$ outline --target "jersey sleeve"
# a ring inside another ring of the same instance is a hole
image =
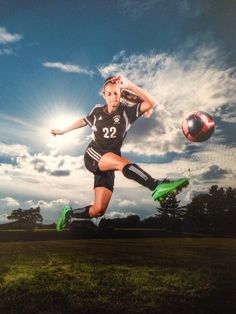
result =
[[[93,126],[96,118],[95,117],[96,107],[97,109],[98,105],[96,105],[87,116],[83,118],[86,123],[91,127]]]
[[[140,109],[142,102],[142,101],[135,104],[131,105],[130,105],[126,103],[124,104],[125,106],[125,112],[128,118],[130,124],[131,124],[137,120],[137,119],[143,115],[143,114]]]

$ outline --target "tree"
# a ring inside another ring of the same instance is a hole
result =
[[[228,188],[219,187],[216,185],[212,185],[210,188],[208,193],[204,193],[194,196],[191,203],[187,205],[187,209],[184,218],[191,220],[197,232],[210,232],[215,234],[225,232],[236,232],[236,189],[230,187]]]
[[[185,222],[187,221],[191,222],[193,229],[194,232],[205,232],[209,231],[209,217],[207,212],[208,196],[207,194],[201,194],[194,196],[191,202],[191,203],[186,206],[186,210],[183,216]]]
[[[141,226],[145,228],[161,228],[159,216],[158,218],[156,214],[155,216],[151,216],[146,218],[141,222],[140,223]]]
[[[127,216],[124,220],[124,226],[130,228],[135,228],[140,226],[140,217],[137,215],[131,215]]]
[[[160,220],[160,226],[165,228],[168,229],[176,231],[179,230],[180,226],[181,218],[181,210],[186,207],[184,206],[179,206],[180,201],[177,200],[176,195],[175,193],[170,193],[164,200],[160,202],[161,207],[157,208],[158,213],[157,215]]]
[[[225,219],[225,226],[227,231],[230,232],[236,232],[236,189],[230,187],[226,189],[225,194],[225,206],[224,211],[226,215],[227,213],[227,219]]]
[[[207,213],[209,217],[210,225],[210,229],[213,233],[217,233],[223,231],[223,225],[222,220],[224,220],[225,216],[224,212],[225,204],[225,191],[223,187],[219,188],[218,187],[217,185],[212,185],[210,189],[209,190],[207,206]]]
[[[42,224],[43,219],[40,213],[40,207],[35,207],[37,208],[31,208],[27,210],[24,210],[20,208],[13,210],[11,214],[7,217],[10,220],[16,220],[19,224],[20,227],[33,228],[37,225],[35,224]]]
[[[222,188],[224,187],[219,188],[217,185],[213,185],[209,190],[209,202],[207,207],[209,216],[211,223],[211,231],[215,233],[224,232],[229,232],[236,231],[236,226],[235,222],[236,214],[236,189],[230,188]]]

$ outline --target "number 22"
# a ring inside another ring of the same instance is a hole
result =
[[[105,134],[104,133],[104,138],[116,138],[116,128],[114,127],[110,127],[110,129],[106,127],[105,128],[104,126],[103,131]]]

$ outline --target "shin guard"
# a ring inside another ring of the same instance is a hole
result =
[[[89,214],[89,208],[92,206],[90,205],[82,208],[74,209],[71,214],[71,217],[76,218],[87,218],[85,219],[91,218]]]
[[[154,190],[158,183],[158,180],[156,180],[150,176],[150,175],[137,165],[135,164],[127,164],[123,169],[122,171],[124,176],[127,178],[131,179],[148,188],[151,190]]]

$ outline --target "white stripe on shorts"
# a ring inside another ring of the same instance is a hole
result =
[[[97,156],[100,158],[103,157],[91,147],[89,148],[91,151],[92,152]]]
[[[93,155],[92,154],[88,149],[87,151],[88,155],[98,162],[99,162],[99,158],[98,158]]]
[[[90,156],[91,157],[98,162],[99,162],[99,161],[101,157],[101,155],[97,153],[94,149],[90,147],[91,148],[88,148],[87,152]]]

